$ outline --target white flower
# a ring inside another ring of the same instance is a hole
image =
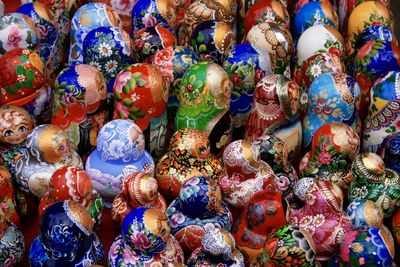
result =
[[[108,152],[111,157],[115,159],[121,158],[124,156],[123,149],[125,145],[125,143],[120,140],[113,140],[110,144],[108,148]]]
[[[109,44],[108,44],[104,42],[103,43],[99,45],[99,49],[100,55],[105,56],[103,57],[108,57],[112,54],[112,50]]]
[[[303,92],[300,98],[300,104],[303,105],[307,104],[308,102],[308,94],[307,92]]]
[[[20,82],[25,82],[26,80],[26,79],[25,75],[21,74],[20,73],[17,77],[17,80]]]
[[[153,107],[149,109],[148,112],[150,114],[154,113],[155,112],[155,108]]]
[[[322,71],[320,66],[318,65],[312,65],[311,70],[310,70],[312,75],[315,77],[319,77],[317,76],[321,75]]]
[[[108,61],[105,65],[105,68],[108,73],[111,73],[115,71],[118,65],[117,61],[113,60]]]
[[[99,63],[94,61],[91,61],[89,64],[96,67],[101,73],[101,67]]]
[[[134,92],[131,96],[131,100],[134,102],[138,101],[139,99],[140,101],[140,96],[135,93]]]

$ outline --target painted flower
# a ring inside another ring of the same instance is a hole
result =
[[[226,175],[222,176],[219,180],[219,184],[222,190],[222,191],[226,192],[226,191],[230,190],[230,189],[232,185],[232,181],[233,180],[229,179],[228,175]]]
[[[333,46],[329,48],[328,53],[335,56],[339,58],[342,57],[342,51],[338,48],[334,46]]]
[[[119,14],[129,16],[132,10],[133,6],[133,5],[135,2],[136,1],[126,0],[111,0],[111,5],[114,10]]]
[[[300,104],[302,105],[306,105],[308,102],[308,94],[307,92],[303,92],[301,95],[300,100]]]
[[[117,258],[119,253],[120,243],[121,243],[119,239],[117,242],[113,243],[109,250],[110,250],[110,255],[111,259],[115,259]]]
[[[96,67],[99,71],[101,71],[101,67],[99,63],[94,61],[91,61],[89,64]]]
[[[358,59],[362,59],[364,58],[370,53],[376,42],[374,41],[367,41],[359,50],[357,53],[356,58]]]
[[[12,25],[9,30],[9,32],[7,42],[7,47],[10,48],[16,48],[20,47],[20,42],[22,41],[22,37],[23,35],[18,26],[14,25]]]
[[[115,101],[115,106],[114,111],[115,109],[114,118],[116,119],[118,118],[123,119],[127,119],[129,114],[129,110],[128,107],[123,104],[123,102],[121,102]]]
[[[264,78],[265,74],[265,73],[262,69],[258,68],[255,71],[254,81],[256,85],[262,78]]]
[[[124,150],[125,143],[120,140],[112,140],[108,148],[108,151],[111,157],[115,159],[123,157],[124,155],[123,148]]]
[[[125,246],[123,252],[122,256],[126,264],[130,264],[135,265],[140,258],[140,256],[136,254],[133,250],[131,250],[129,246]]]
[[[142,21],[145,27],[152,27],[157,25],[157,19],[150,13],[146,13],[143,18]]]
[[[135,93],[133,93],[130,97],[133,102],[135,102],[139,100],[140,100],[140,96]]]
[[[115,60],[111,60],[109,61],[105,64],[105,68],[108,73],[113,73],[116,69],[118,65],[117,61]]]
[[[26,76],[22,74],[21,74],[17,76],[17,80],[20,82],[22,82],[26,81]]]
[[[286,192],[289,188],[290,185],[290,181],[288,177],[281,175],[279,177],[278,175],[276,179],[275,180],[275,185],[278,190],[282,192]]]
[[[175,213],[171,216],[170,220],[170,224],[172,228],[174,228],[178,227],[178,225],[182,224],[185,220],[185,216],[180,212],[176,213]]]
[[[141,232],[137,231],[135,231],[131,234],[130,239],[131,242],[135,248],[140,250],[144,250],[150,247],[151,245],[151,243],[148,237]]]
[[[300,220],[299,223],[299,227],[305,228],[309,229],[307,228],[312,224],[313,220],[313,217],[309,215],[305,215],[307,216],[303,216]]]
[[[313,219],[313,223],[314,227],[316,227],[317,228],[322,226],[325,222],[325,216],[322,214],[317,214]]]
[[[98,50],[99,48],[99,51],[100,55],[104,57],[108,57],[112,55],[112,50],[110,45],[104,42],[100,44]]]
[[[16,262],[16,258],[10,253],[9,257],[4,261],[4,267],[10,267],[14,266],[14,265]]]
[[[315,64],[311,66],[311,70],[310,70],[312,75],[315,77],[317,77],[322,74],[321,66],[317,65],[319,64]]]
[[[320,164],[325,165],[329,165],[333,160],[331,155],[326,149],[322,149],[319,155],[318,160]]]

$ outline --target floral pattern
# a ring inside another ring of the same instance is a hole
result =
[[[0,255],[0,265],[7,267],[18,265],[22,260],[25,250],[25,246],[24,237],[15,225],[9,224],[11,225],[5,225],[1,227],[8,227],[4,231],[3,235],[0,239],[0,251],[2,252]],[[6,223],[4,220],[2,223]]]

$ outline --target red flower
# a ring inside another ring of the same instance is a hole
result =
[[[335,55],[340,58],[342,57],[342,52],[339,48],[335,47],[330,47],[328,51],[329,54]]]
[[[358,59],[362,59],[370,53],[372,49],[376,42],[374,41],[368,41],[361,47],[357,53],[356,58]]]

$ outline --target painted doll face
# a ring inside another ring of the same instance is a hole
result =
[[[58,135],[59,134],[55,135],[52,141],[52,146],[55,152],[59,158],[63,158],[67,156],[70,152],[70,141],[66,134],[62,134]]]
[[[170,233],[170,229],[168,220],[165,214],[163,213],[159,210],[154,209],[150,209],[145,212],[144,217],[144,222],[149,231],[155,235],[161,238],[165,241],[169,239]]]
[[[14,145],[19,144],[25,141],[29,133],[33,127],[33,123],[31,118],[29,114],[24,110],[20,108],[12,107],[5,107],[0,109],[0,142],[2,142]]]

